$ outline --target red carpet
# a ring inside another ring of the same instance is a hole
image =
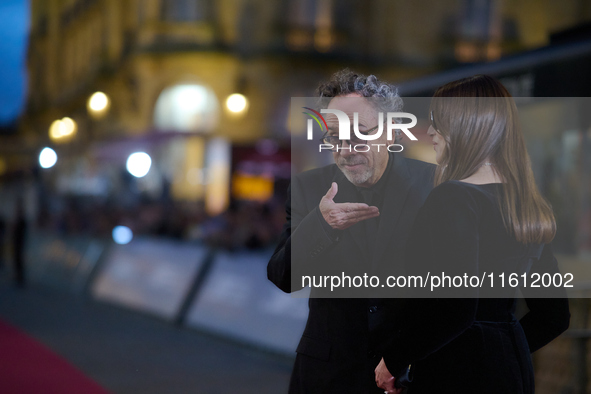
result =
[[[0,321],[0,393],[5,394],[109,394],[106,390],[90,379],[60,356],[54,353],[40,343],[15,328]]]

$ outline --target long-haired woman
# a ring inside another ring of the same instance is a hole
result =
[[[382,350],[382,360],[376,369],[376,383],[387,392],[397,393],[394,383],[407,373],[409,365],[413,377],[408,393],[534,393],[533,369],[530,354],[546,344],[568,328],[570,316],[564,289],[556,288],[546,292],[522,287],[530,311],[518,321],[515,317],[517,288],[502,293],[500,275],[506,274],[504,286],[508,287],[508,275],[512,273],[529,278],[532,272],[558,274],[557,264],[549,244],[555,235],[556,227],[552,209],[537,189],[519,122],[515,102],[501,83],[488,76],[478,75],[444,85],[436,91],[430,107],[431,125],[427,133],[432,139],[438,164],[434,188],[418,214],[407,244],[406,263],[407,273],[438,273],[483,278],[497,282],[487,283],[489,295],[485,296],[482,289],[471,285],[445,289],[446,297],[408,300],[406,312],[400,316],[401,323]]]

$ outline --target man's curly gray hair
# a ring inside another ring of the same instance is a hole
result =
[[[367,76],[353,71],[347,68],[333,74],[329,80],[320,84],[317,90],[317,95],[321,106],[326,107],[331,99],[335,97],[355,93],[359,94],[364,97],[371,98],[370,102],[375,107],[378,112],[401,112],[403,107],[403,101],[400,97],[396,86],[380,80],[374,75]],[[400,130],[396,129],[396,139],[400,139]],[[396,119],[396,123],[402,120]]]
[[[374,75],[367,76],[355,72],[347,68],[333,74],[329,80],[321,84],[317,89],[317,94],[321,99],[325,98],[328,99],[352,93],[357,93],[365,97],[374,99],[370,101],[375,105],[379,106],[378,110],[382,112],[401,112],[404,103],[398,94],[398,90],[396,86],[380,80]]]

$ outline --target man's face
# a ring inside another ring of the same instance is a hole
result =
[[[368,152],[357,152],[349,145],[347,141],[343,141],[339,151],[333,151],[334,161],[350,182],[357,186],[369,187],[375,184],[382,176],[387,165],[388,157],[387,145],[394,142],[387,140],[386,126],[383,124],[383,133],[377,140],[365,141],[370,147]],[[354,136],[353,130],[354,112],[358,112],[359,120],[359,131],[363,132],[378,126],[378,112],[365,98],[358,94],[349,94],[342,96],[337,96],[330,101],[328,108],[341,110],[349,116],[351,127],[351,136]],[[328,126],[328,134],[338,136],[339,130],[337,117],[331,113],[325,116]],[[371,144],[383,144],[379,148]],[[377,133],[377,129],[369,134]]]

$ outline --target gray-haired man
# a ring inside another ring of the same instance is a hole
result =
[[[371,142],[372,149],[350,149],[366,141],[356,139],[353,133],[351,140],[338,141],[338,121],[336,116],[327,115],[328,132],[323,141],[335,145],[333,152],[335,164],[305,172],[293,177],[286,206],[287,218],[278,246],[268,265],[268,278],[286,293],[298,289],[292,285],[297,267],[321,266],[327,262],[337,262],[343,270],[384,266],[383,261],[400,267],[407,234],[416,214],[432,187],[434,166],[423,162],[404,158],[400,153],[391,153],[385,147],[395,141],[388,141],[386,133]],[[382,357],[377,351],[379,343],[387,339],[389,329],[394,329],[399,303],[394,299],[368,298],[324,298],[321,290],[312,287],[307,325],[297,349],[297,355],[290,384],[290,393],[384,393],[375,384],[374,370]],[[319,96],[328,102],[327,108],[345,112],[353,124],[354,112],[358,112],[359,132],[371,135],[380,129],[377,111],[399,112],[403,105],[394,86],[380,81],[373,75],[367,77],[344,69],[318,88]]]

